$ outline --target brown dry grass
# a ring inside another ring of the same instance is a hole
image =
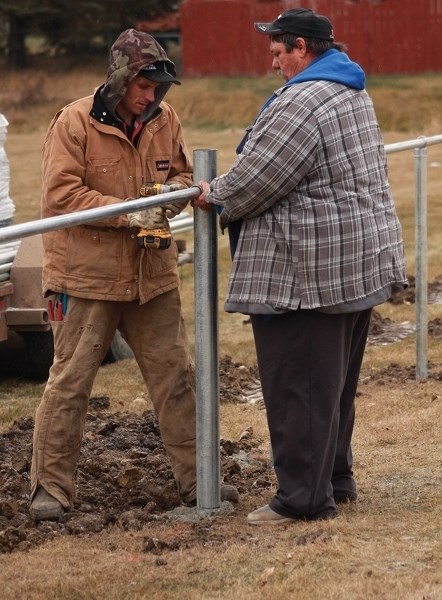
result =
[[[397,380],[382,386],[374,380],[361,386],[354,439],[355,469],[360,489],[360,502],[342,508],[338,520],[327,524],[301,523],[273,532],[245,525],[245,514],[269,498],[245,494],[233,515],[200,524],[210,532],[205,542],[184,544],[195,535],[195,525],[158,522],[136,533],[110,529],[95,536],[58,539],[30,551],[0,556],[0,585],[2,599],[137,599],[146,598],[233,599],[286,597],[312,600],[333,599],[437,600],[442,597],[442,395],[440,381],[430,379],[425,383]],[[7,149],[11,164],[11,194],[17,206],[16,223],[38,217],[41,142],[48,120],[59,105],[87,92],[101,80],[94,72],[68,74],[15,76],[4,76],[0,95],[2,108],[11,123]],[[219,173],[225,171],[234,157],[233,149],[243,129],[268,92],[262,82],[255,94],[242,85],[238,96],[231,87],[223,96],[218,82],[190,81],[173,91],[173,102],[184,117],[189,148],[217,148]],[[373,95],[388,143],[441,132],[440,111],[442,76],[373,80]],[[236,361],[254,364],[252,334],[240,315],[224,315],[222,305],[229,265],[226,237],[219,237],[220,354],[230,354]],[[411,151],[389,156],[390,177],[405,236],[408,272],[414,274],[414,165]],[[130,410],[134,398],[144,391],[142,380],[132,360],[102,367],[94,386],[94,395],[108,395],[115,410]],[[429,241],[428,274],[430,280],[441,274],[442,200],[440,193],[442,146],[429,148]],[[33,414],[43,388],[8,379],[1,384],[0,415],[4,427],[19,415]],[[250,425],[265,447],[268,443],[264,412],[246,404],[221,406],[221,436],[235,439]],[[406,368],[415,363],[414,337],[390,345],[368,347],[364,363],[364,375],[394,362]],[[192,332],[193,314],[193,274],[191,265],[182,266],[182,287],[186,317]],[[146,535],[181,542],[181,550],[154,555],[143,551],[143,540]],[[414,319],[414,306],[380,306],[381,314],[397,321]],[[441,341],[429,338],[429,360],[439,372],[442,366]],[[194,125],[214,121],[223,125],[229,127],[215,131],[198,128]],[[429,319],[442,318],[441,305],[429,306]],[[236,110],[247,103],[248,110]]]

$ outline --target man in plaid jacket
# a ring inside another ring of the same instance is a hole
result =
[[[266,408],[278,489],[269,503],[247,515],[249,524],[283,524],[294,520],[332,518],[337,514],[336,503],[357,500],[357,491],[352,469],[351,441],[355,414],[354,400],[373,306],[384,303],[396,288],[406,287],[401,229],[394,206],[387,177],[386,155],[373,105],[365,89],[365,74],[359,66],[348,58],[343,45],[335,42],[331,21],[309,10],[298,8],[284,12],[272,23],[255,23],[255,30],[269,36],[273,69],[281,73],[286,83],[269,98],[239,146],[237,159],[226,174],[209,182],[199,182],[203,192],[194,204],[205,210],[216,204],[222,228],[235,226],[238,239],[231,239],[234,255],[225,310],[251,315],[261,381]]]

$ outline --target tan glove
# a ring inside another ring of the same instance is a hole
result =
[[[136,227],[149,230],[164,227],[166,222],[164,207],[158,206],[127,214],[128,224],[129,228]]]
[[[185,200],[169,204],[163,206],[167,218],[170,219],[180,214],[187,205],[189,201]],[[181,190],[188,188],[184,185],[179,183],[171,183],[173,184],[168,184],[170,188],[170,192]]]
[[[180,214],[188,204],[188,203],[187,199],[186,201],[179,202],[167,205],[166,204],[163,208],[165,209],[167,218],[170,219]]]

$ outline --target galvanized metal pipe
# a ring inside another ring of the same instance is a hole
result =
[[[5,249],[3,250],[0,246],[0,264],[13,261],[16,255],[17,251],[17,249]]]
[[[415,265],[415,303],[416,325],[416,380],[427,380],[428,376],[428,303],[427,292],[428,288],[427,265],[427,147],[415,148],[414,154],[415,158],[415,239],[416,254]]]
[[[139,198],[125,202],[118,203],[110,205],[47,218],[16,225],[11,225],[0,229],[0,243],[6,241],[17,239],[51,231],[79,225],[101,219],[117,216],[134,212],[150,207],[160,206],[173,202],[184,200],[190,200],[197,197],[200,193],[198,187],[192,186],[191,188],[162,194],[155,196]]]
[[[427,147],[433,145],[442,143],[442,135],[427,137],[421,136],[417,139],[386,145],[387,154],[405,150],[414,149],[415,161],[415,265],[416,272],[415,289],[416,339],[415,349],[416,353],[416,380],[427,380],[428,376],[428,306],[427,249]]]
[[[387,154],[411,149],[427,147],[431,145],[442,143],[442,135],[438,135],[434,136],[427,137],[423,136],[419,136],[418,138],[411,140],[389,144],[385,146]]]
[[[9,274],[12,267],[13,262],[6,262],[4,263],[0,263],[0,273],[7,273]]]
[[[195,256],[194,261],[195,293],[195,353],[196,375],[197,428],[197,512],[219,508],[220,504],[219,385],[218,338],[217,230],[215,212],[196,209],[194,215],[195,230],[194,237]],[[194,181],[196,185],[201,180],[211,181],[216,176],[216,150],[194,150]]]
[[[171,230],[173,234],[181,233],[187,231],[193,231],[194,224],[193,217],[188,213],[181,213],[181,214],[173,218],[169,223]]]
[[[7,262],[13,261],[18,250],[20,243],[19,241],[15,241],[10,243],[0,244],[0,264],[3,264]]]

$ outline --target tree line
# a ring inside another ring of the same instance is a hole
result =
[[[0,50],[8,65],[14,68],[24,68],[28,65],[29,55],[27,40],[32,36],[38,36],[43,39],[45,52],[53,54],[69,52],[75,52],[80,55],[110,45],[116,34],[129,27],[134,27],[138,21],[151,20],[177,10],[179,3],[175,0],[131,0],[127,2],[120,0],[0,0]]]

